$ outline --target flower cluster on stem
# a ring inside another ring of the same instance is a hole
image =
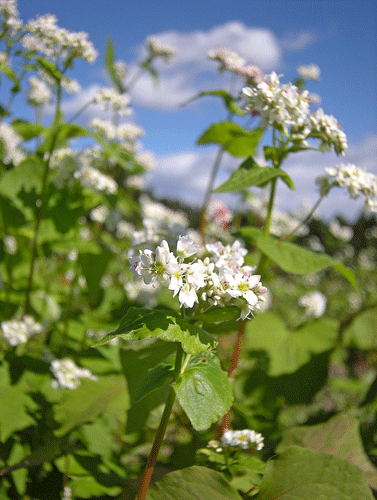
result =
[[[148,249],[143,251],[139,250],[139,255],[130,257],[130,269],[134,276],[134,280],[142,277],[145,283],[153,285],[156,281],[173,291],[173,296],[178,296],[181,307],[192,308],[196,305],[196,312],[203,312],[212,306],[237,306],[240,310],[240,319],[245,319],[260,308],[260,302],[264,301],[263,295],[267,290],[260,281],[260,275],[252,275],[253,268],[244,265],[244,257],[247,252],[237,240],[231,245],[224,246],[221,242],[206,245],[206,250],[211,255],[201,259],[195,259],[185,262],[189,258],[200,251],[200,246],[194,243],[190,235],[179,237],[176,253],[171,252],[167,243],[164,239],[154,252]]]

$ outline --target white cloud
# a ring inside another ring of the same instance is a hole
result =
[[[314,204],[318,198],[318,191],[314,181],[316,177],[323,174],[325,168],[340,163],[352,163],[373,173],[377,174],[377,135],[368,135],[360,143],[350,146],[348,152],[344,158],[339,158],[333,153],[321,153],[312,151],[297,153],[291,156],[283,166],[292,179],[297,189],[293,191],[280,181],[277,193],[279,208],[291,212],[297,208],[303,199],[307,199]],[[149,183],[158,197],[165,197],[200,206],[203,201],[209,178],[216,154],[216,149],[202,151],[200,148],[195,151],[186,152],[160,157],[157,162],[157,167],[149,179]],[[335,188],[319,207],[319,212],[324,219],[329,219],[337,214],[341,214],[350,220],[355,219],[363,209],[364,199],[352,200],[344,190]],[[224,159],[215,186],[219,185],[229,177],[229,172],[233,171],[243,160],[224,155]],[[231,205],[237,204],[237,195],[215,195]],[[261,194],[266,191],[255,188],[256,194]]]
[[[308,31],[297,33],[290,33],[286,35],[282,40],[281,44],[282,44],[283,49],[293,51],[300,51],[313,44],[317,40],[317,36],[313,33]]]

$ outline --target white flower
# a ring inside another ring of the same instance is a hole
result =
[[[311,292],[299,298],[299,305],[306,308],[306,313],[308,316],[321,317],[324,313],[326,309],[327,302],[326,298],[321,292],[315,291]]]
[[[347,242],[351,240],[353,236],[353,231],[351,227],[347,226],[342,226],[337,219],[335,219],[330,223],[329,228],[330,232],[336,237],[341,240]]]
[[[116,126],[114,126],[112,122],[108,120],[104,120],[100,118],[95,118],[90,121],[89,126],[89,127],[93,129],[99,134],[107,139],[111,140],[115,139],[117,131]]]
[[[321,144],[320,148],[324,151],[330,151],[333,145],[336,154],[343,156],[347,150],[347,138],[345,133],[341,130],[339,125],[334,116],[325,114],[320,107],[315,113],[309,116],[309,122],[310,132],[309,136],[320,140]]]
[[[297,71],[300,77],[304,80],[310,80],[319,81],[321,72],[319,67],[315,64],[311,64],[309,65],[302,65],[298,66]]]
[[[26,158],[25,154],[19,149],[22,139],[14,130],[10,125],[5,122],[0,122],[0,143],[4,146],[0,150],[3,149],[3,154],[2,161],[7,165],[11,163],[17,165]]]
[[[101,105],[101,110],[106,111],[110,109],[110,107],[121,115],[127,115],[131,114],[130,104],[130,100],[129,96],[125,94],[120,94],[116,89],[109,87],[111,88],[100,88],[96,95],[93,97],[93,102]]]
[[[220,64],[219,68],[219,72],[228,71],[235,72],[239,72],[246,65],[246,61],[235,52],[225,48],[219,49],[213,49],[208,52],[208,58],[218,61]]]
[[[317,177],[316,183],[319,187],[321,196],[327,195],[332,188],[336,186],[346,188],[351,198],[356,199],[360,197],[360,195],[364,195],[366,199],[365,206],[372,212],[377,211],[377,176],[362,169],[353,164],[339,164],[334,167],[325,169],[326,175]]]
[[[105,205],[99,205],[99,206],[95,208],[90,211],[90,218],[94,221],[99,222],[97,223],[103,224],[107,218],[109,214],[109,210],[108,209]]]
[[[124,61],[120,60],[114,62],[114,69],[117,75],[117,76],[121,81],[125,79],[127,75],[127,65]]]
[[[146,284],[154,283],[157,280],[167,287],[170,281],[170,276],[179,271],[179,265],[176,258],[173,253],[169,251],[169,247],[167,242],[163,240],[154,253],[150,250],[139,251],[139,256],[133,257],[129,259],[131,265],[130,268],[134,275],[134,280],[135,280],[142,276]]]
[[[155,37],[149,37],[147,40],[147,48],[149,52],[152,57],[162,57],[167,63],[175,54],[176,56],[177,51],[174,47],[164,44],[159,40]]]
[[[50,368],[57,380],[52,384],[54,388],[60,387],[64,388],[73,389],[77,388],[81,383],[80,379],[84,378],[88,378],[95,381],[98,380],[98,377],[92,374],[90,370],[83,368],[79,368],[70,358],[64,358],[60,360],[56,359],[51,362],[51,366]]]
[[[28,80],[30,87],[27,100],[30,104],[37,107],[42,106],[47,103],[51,101],[52,93],[50,89],[46,83],[35,76],[31,76]]]
[[[17,253],[18,247],[17,240],[11,235],[5,235],[3,239],[5,250],[9,255],[14,255]]]
[[[200,250],[200,246],[194,243],[190,235],[186,235],[184,236],[180,236],[178,241],[177,244],[177,256],[184,259],[191,256],[196,253]]]
[[[118,186],[115,180],[108,176],[103,174],[95,168],[87,166],[84,166],[74,172],[74,177],[80,180],[81,185],[85,187],[99,191],[103,191],[109,194],[114,194],[117,192]]]
[[[11,345],[14,346],[18,345],[22,343],[26,343],[30,337],[42,331],[42,325],[36,323],[33,317],[28,315],[25,315],[22,320],[11,319],[11,320],[1,322],[1,326],[3,338]]]
[[[264,444],[263,442],[264,438],[260,433],[257,433],[253,430],[246,429],[244,430],[235,431],[229,430],[225,431],[223,435],[220,439],[220,444],[224,447],[239,447],[245,450],[254,447],[259,451],[263,448]]]

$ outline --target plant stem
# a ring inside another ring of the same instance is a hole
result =
[[[71,118],[67,123],[71,123],[86,109],[92,104],[94,103],[94,100],[92,99],[81,107]]]
[[[233,353],[232,355],[231,362],[228,372],[228,379],[234,379],[236,369],[237,369],[244,341],[245,333],[245,328],[246,320],[242,320],[240,324],[239,329],[237,334],[237,338]],[[231,428],[231,408],[222,418],[221,435],[227,430]]]
[[[323,199],[324,195],[319,198],[313,207],[310,212],[306,217],[296,228],[286,235],[280,238],[277,244],[279,244],[284,241],[288,239],[296,233],[302,226],[306,224],[313,215],[315,211]]]
[[[175,399],[175,391],[171,385],[168,395],[165,407],[152,447],[141,481],[140,487],[138,493],[137,500],[145,500],[158,455],[165,433],[170,415],[172,410]],[[177,380],[180,374],[183,352],[180,342],[177,349],[175,363],[173,384]]]

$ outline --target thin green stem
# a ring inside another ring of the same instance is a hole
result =
[[[94,99],[92,99],[82,106],[71,118],[67,123],[71,123],[84,111],[92,104],[94,103]]]
[[[159,452],[166,430],[175,399],[175,391],[171,385],[168,395],[165,407],[152,447],[141,481],[140,487],[137,496],[137,500],[145,500],[152,476]],[[173,385],[178,378],[180,374],[183,352],[180,342],[178,345],[175,362]]]
[[[126,87],[126,91],[129,92],[135,85],[138,79],[142,76],[145,71],[146,70],[142,67],[139,67],[138,71],[137,71],[131,79],[129,84]]]
[[[274,178],[271,182],[270,198],[269,199],[267,213],[266,219],[265,221],[263,233],[266,238],[269,236],[271,222],[272,216],[273,207],[275,195],[277,178]]]
[[[313,207],[310,212],[300,224],[289,233],[286,235],[280,238],[277,244],[279,244],[284,241],[285,241],[295,234],[298,230],[308,222],[313,215],[315,211],[318,207],[324,197],[322,194]]]

